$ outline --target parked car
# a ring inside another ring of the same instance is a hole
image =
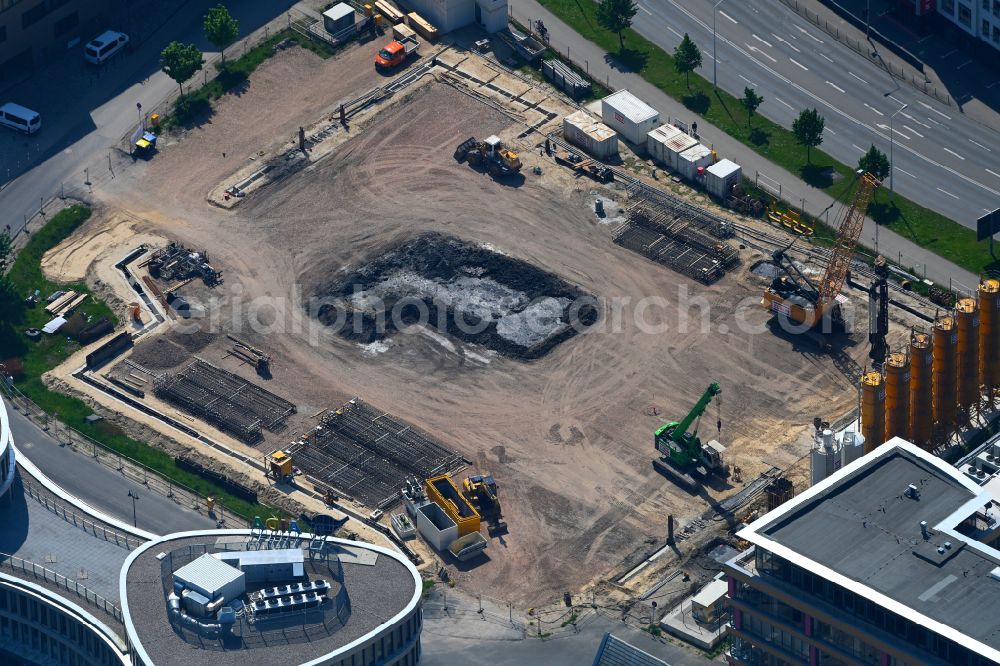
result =
[[[41,128],[40,115],[36,112],[14,103],[7,103],[0,106],[0,124],[19,131],[25,134],[33,134]]]
[[[116,31],[108,30],[89,42],[84,49],[84,56],[87,61],[93,64],[101,64],[109,59],[124,48],[129,43],[129,38],[126,34]]]

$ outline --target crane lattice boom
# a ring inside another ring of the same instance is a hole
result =
[[[821,310],[825,310],[841,292],[845,282],[863,226],[866,211],[873,194],[881,182],[871,173],[863,173],[860,178],[859,187],[850,206],[846,211],[838,228],[837,241],[826,271],[819,285],[819,305]]]

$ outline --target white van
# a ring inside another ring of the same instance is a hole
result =
[[[129,41],[129,37],[123,33],[109,30],[100,35],[86,45],[84,52],[84,56],[87,61],[93,64],[100,64],[109,59],[125,47]]]
[[[36,112],[14,103],[7,103],[0,106],[0,124],[19,131],[26,134],[33,134],[41,128],[40,115]]]

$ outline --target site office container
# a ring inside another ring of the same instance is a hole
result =
[[[665,142],[663,148],[663,163],[667,166],[675,171],[680,171],[679,157],[682,153],[694,146],[699,145],[699,142],[688,134],[681,132]]]
[[[565,117],[563,123],[563,136],[569,142],[583,149],[591,156],[605,161],[618,153],[618,137],[614,130],[582,111],[578,111]]]
[[[683,134],[682,130],[670,124],[664,124],[647,133],[647,151],[654,160],[664,165],[670,166],[669,156],[667,153],[667,146],[670,141],[676,137]]]
[[[603,122],[617,131],[630,143],[641,146],[645,145],[648,133],[659,125],[659,112],[626,90],[621,90],[601,100]]]
[[[713,151],[709,148],[699,143],[682,152],[678,157],[678,162],[677,171],[686,179],[693,181],[697,178],[699,167],[706,168],[713,163]]]
[[[742,176],[741,166],[725,158],[706,168],[705,181],[706,188],[710,194],[721,199],[726,199],[730,194],[733,187],[741,182]]]

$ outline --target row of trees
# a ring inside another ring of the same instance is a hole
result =
[[[173,41],[161,52],[160,61],[162,70],[179,85],[180,90],[183,95],[183,84],[201,70],[204,62],[200,49],[193,44]],[[224,49],[235,41],[239,34],[239,25],[237,20],[232,17],[227,8],[220,4],[208,10],[204,18],[203,26],[206,37],[211,44],[221,50],[223,63],[225,59]]]

